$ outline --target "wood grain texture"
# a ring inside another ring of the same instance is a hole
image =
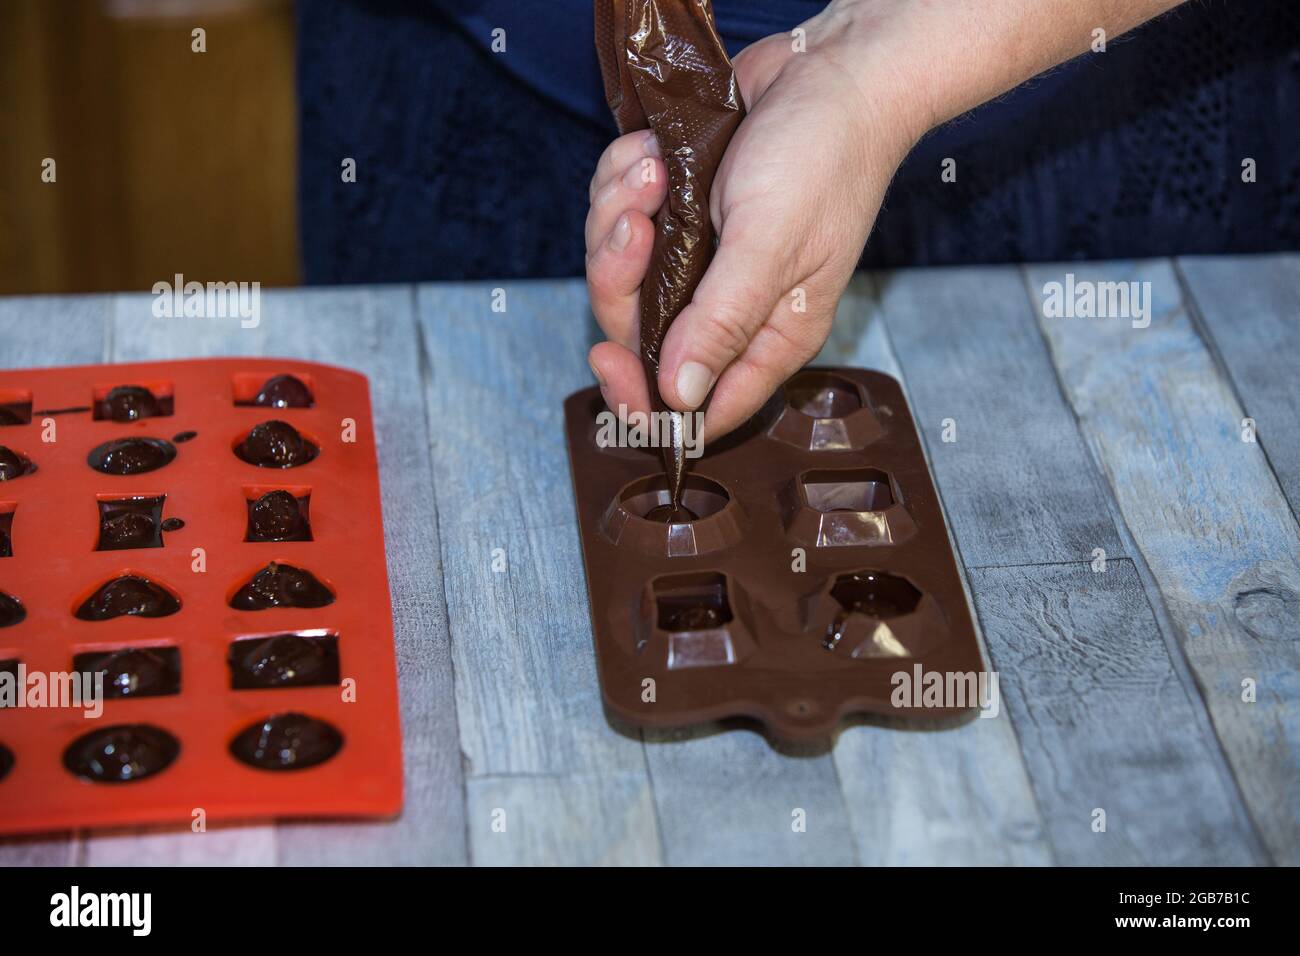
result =
[[[881,306],[888,333],[909,386],[909,395],[967,568],[1087,560],[1098,546],[1114,558],[1123,551],[1106,508],[1106,495],[1054,378],[1042,341],[1027,319],[1019,273],[1012,267],[904,270],[881,277]],[[938,441],[945,418],[955,421],[957,441]]]
[[[31,297],[0,297],[0,368],[9,369],[66,364],[88,364],[104,361],[106,356],[106,331],[111,316],[112,300],[110,296],[35,296]],[[35,865],[66,865],[76,862],[81,852],[81,842],[75,834],[52,834],[47,836],[0,838],[0,866]],[[40,406],[40,395],[33,395],[34,404]],[[3,570],[0,566],[0,589],[3,589]]]
[[[1200,698],[1181,683],[1170,661],[1136,570],[1128,560],[1108,561],[1105,572],[1094,572],[1090,563],[978,569],[971,571],[978,607],[1000,679],[1001,699],[1017,730],[1058,863],[1068,865],[1242,865],[1260,862],[1251,826],[1234,786],[1219,774],[1215,740],[1206,739],[1196,713]],[[1105,832],[1093,831],[1094,812],[1105,811]]]
[[[1079,280],[1150,283],[1151,323],[1137,329],[1129,319],[1040,318],[1057,369],[1084,432],[1113,490],[1125,523],[1159,589],[1226,754],[1262,839],[1276,863],[1300,863],[1300,681],[1297,676],[1300,653],[1300,530],[1259,444],[1240,440],[1244,412],[1189,319],[1172,265],[1166,261],[1030,267],[1026,270],[1031,297],[1070,270]],[[1245,681],[1256,683],[1257,703],[1243,700]]]
[[[855,835],[858,859],[865,865],[1040,865],[1052,862],[1052,854],[1011,722],[1005,712],[999,718],[977,719],[934,730],[905,729],[887,722],[858,721],[841,731],[835,744],[834,759]],[[903,376],[887,334],[873,277],[859,273],[841,304],[832,333],[817,362],[875,368],[900,379],[907,393],[912,383]],[[951,531],[956,528],[941,486],[940,493]],[[959,553],[966,542],[954,541]]]
[[[1300,515],[1300,346],[1300,254],[1244,257],[1194,257],[1177,260],[1176,267],[1191,298],[1192,314],[1229,377],[1246,414],[1256,420],[1259,440],[1295,515]]]

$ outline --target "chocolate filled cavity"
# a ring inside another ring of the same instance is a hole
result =
[[[3,781],[12,769],[15,763],[15,759],[12,751],[2,744],[0,744],[0,781]]]
[[[301,380],[293,375],[281,374],[269,378],[249,404],[256,406],[279,408],[311,408],[314,404],[314,397],[310,388]]]
[[[0,404],[0,426],[10,426],[30,424],[32,415],[32,405],[30,401],[24,402],[12,402]]]
[[[279,607],[286,608],[318,608],[334,603],[334,594],[310,572],[290,565],[273,562],[258,572],[236,592],[230,601],[230,607],[242,610],[260,610]]]
[[[36,471],[36,467],[27,457],[5,446],[0,445],[0,481],[14,480]]]
[[[337,637],[333,635],[306,635],[289,633],[269,637],[238,640],[231,644],[228,656],[232,689],[262,689],[327,685],[338,685],[340,678]]]
[[[261,423],[253,428],[248,435],[236,448],[236,454],[243,460],[259,467],[284,469],[301,466],[313,460],[319,452],[318,447],[299,433],[290,423],[274,420]]]
[[[0,591],[0,628],[16,625],[26,619],[26,611],[21,601],[6,593]]]
[[[291,492],[275,489],[247,502],[248,521],[245,541],[253,542],[312,541],[309,514],[310,496],[295,497]]]
[[[343,737],[337,729],[324,721],[298,713],[289,712],[268,717],[244,729],[229,743],[230,752],[239,760],[255,768],[275,771],[304,769],[324,763],[336,754],[343,746]]]
[[[93,782],[106,783],[127,783],[145,779],[164,770],[173,763],[180,751],[180,745],[176,738],[161,728],[147,724],[129,724],[109,727],[87,733],[68,746],[63,755],[64,766],[74,775]]]
[[[88,457],[88,464],[97,471],[112,475],[130,475],[150,472],[167,466],[176,456],[176,448],[165,439],[133,437],[105,442],[94,449]]]
[[[113,699],[173,695],[179,693],[181,681],[179,649],[172,647],[147,647],[82,653],[74,656],[72,670],[82,673],[104,673],[104,695],[106,699]]]
[[[14,511],[0,513],[0,558],[13,556],[12,533],[12,528],[14,517]]]
[[[112,388],[103,399],[97,401],[94,406],[93,418],[97,420],[109,420],[117,422],[130,422],[153,417],[168,416],[172,414],[172,400],[170,396],[159,397],[147,388],[137,385],[123,385]]]
[[[172,593],[147,579],[136,575],[123,575],[104,584],[79,607],[75,614],[78,619],[90,621],[101,621],[123,616],[135,616],[153,618],[175,614],[180,608],[180,602]]]
[[[100,533],[96,550],[103,551],[145,548],[157,548],[163,546],[161,514],[165,498],[158,496],[108,500],[99,502],[100,522]]]

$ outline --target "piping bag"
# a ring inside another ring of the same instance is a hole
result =
[[[655,509],[646,518],[671,522],[695,519],[681,504],[687,462],[683,413],[668,409],[658,388],[660,350],[668,328],[691,299],[714,254],[716,240],[709,213],[709,193],[724,152],[745,112],[736,75],[716,28],[710,0],[595,0],[595,36],[607,100],[621,134],[648,128],[654,131],[668,174],[668,197],[656,216],[653,249],[640,296],[640,353],[656,420],[667,414],[671,440],[661,446],[672,502]]]

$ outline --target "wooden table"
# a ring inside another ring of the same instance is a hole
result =
[[[70,835],[0,841],[0,866],[22,863],[1193,864],[1300,863],[1300,316],[1300,255],[914,271],[858,276],[820,361],[880,368],[902,379],[921,428],[1002,694],[1002,715],[943,730],[911,731],[864,719],[842,729],[830,749],[777,749],[746,727],[708,726],[677,734],[616,731],[602,712],[561,422],[561,399],[591,381],[584,352],[595,331],[580,280],[504,283],[506,312],[493,311],[495,283],[266,291],[259,328],[244,331],[234,319],[154,319],[149,295],[0,299],[0,360],[5,368],[229,354],[289,355],[352,366],[368,373],[374,390],[405,730],[406,811],[396,823],[297,823]],[[1044,319],[1042,286],[1069,272],[1079,280],[1149,282],[1155,310],[1148,329],[1122,319]],[[1255,419],[1258,442],[1242,441],[1244,418]],[[505,549],[507,571],[492,571],[496,548]],[[946,418],[955,424],[956,442],[941,440]]]

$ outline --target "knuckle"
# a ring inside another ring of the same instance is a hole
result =
[[[713,309],[706,323],[703,338],[706,346],[717,352],[717,357],[726,360],[743,354],[752,339],[747,311],[734,303]]]

